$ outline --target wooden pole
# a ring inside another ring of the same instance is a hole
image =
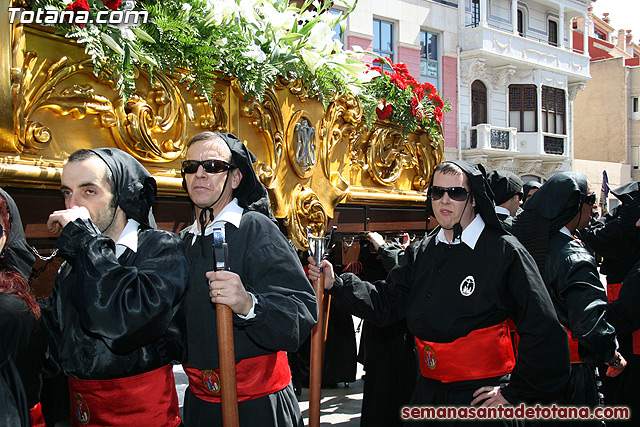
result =
[[[325,308],[324,289],[324,279],[325,275],[321,268],[319,280],[314,281],[313,286],[316,297],[318,309],[318,320],[312,331],[311,338],[310,373],[309,386],[309,427],[320,427],[320,413],[322,374],[324,350],[328,317],[328,306]],[[315,259],[317,265],[319,265],[323,258],[331,243],[336,226],[332,227],[330,234],[325,237],[316,237],[311,234],[311,227],[307,226],[307,236],[311,254]],[[330,295],[325,302],[330,303]]]
[[[233,321],[231,308],[223,304],[216,304],[216,308],[218,343],[220,380],[221,386],[221,401],[223,424],[224,427],[239,427],[239,417],[237,399],[236,366],[235,359],[235,350],[233,330]]]
[[[310,371],[309,390],[309,427],[320,427],[320,408],[323,359],[324,339],[325,312],[324,309],[324,272],[319,279],[315,281],[313,285],[316,296],[318,308],[318,321],[312,330],[311,341]]]
[[[225,304],[216,303],[216,312],[220,381],[221,407],[223,423],[223,427],[239,427],[239,416],[238,407],[235,350],[233,327],[233,313],[231,308]],[[223,227],[214,227],[214,245],[213,249],[214,267],[217,271],[224,270],[229,270],[228,255],[228,248]]]

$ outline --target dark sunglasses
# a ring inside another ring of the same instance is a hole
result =
[[[430,196],[432,200],[437,200],[441,199],[446,192],[449,196],[449,198],[455,201],[465,201],[468,196],[468,192],[466,188],[462,187],[446,187],[432,186],[429,190]]]
[[[218,173],[234,169],[234,166],[224,161],[220,160],[206,160],[202,161],[192,160],[183,160],[181,170],[183,174],[192,174],[197,172],[199,167],[202,166],[205,172],[213,174],[214,173]]]
[[[588,205],[590,206],[594,206],[596,203],[596,195],[595,193],[591,193],[586,196],[583,203]]]
[[[6,230],[5,229],[0,227],[0,238],[2,238]]]

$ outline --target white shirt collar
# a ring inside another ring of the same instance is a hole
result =
[[[495,206],[495,210],[497,214],[502,214],[506,215],[511,216],[511,215],[510,211],[506,208],[501,206]]]
[[[474,249],[480,235],[485,227],[485,223],[478,213],[475,218],[462,232],[461,238],[456,238],[453,242],[449,243],[445,236],[444,229],[440,229],[440,230],[436,236],[436,244],[442,242],[448,244],[458,244],[463,242],[472,249]]]
[[[213,227],[223,225],[228,222],[232,224],[237,228],[239,228],[240,223],[244,209],[239,206],[237,198],[234,198],[230,203],[226,205],[218,215],[214,219],[214,221],[206,226],[204,235],[209,235],[213,233]],[[196,217],[196,221],[186,229],[188,233],[194,234],[194,237],[201,234],[198,228],[198,220]]]
[[[563,226],[559,231],[564,234],[570,237],[573,237],[569,230],[568,230],[566,226]]]
[[[137,252],[138,244],[138,235],[139,223],[133,219],[129,219],[126,225],[116,243],[116,257],[120,257],[124,252],[126,248],[130,248],[133,252]]]

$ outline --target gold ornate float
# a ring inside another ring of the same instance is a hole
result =
[[[78,148],[118,147],[137,157],[157,179],[160,195],[184,197],[179,174],[180,162],[186,143],[191,136],[203,130],[229,131],[237,135],[259,159],[254,166],[261,180],[269,190],[274,216],[282,219],[294,244],[302,249],[307,247],[305,226],[311,225],[315,234],[323,233],[338,204],[356,204],[400,206],[418,206],[424,202],[426,188],[435,165],[443,160],[443,143],[431,139],[426,132],[414,132],[404,137],[400,127],[381,121],[371,129],[365,128],[361,103],[351,95],[337,96],[325,109],[320,102],[307,97],[299,82],[282,80],[266,92],[262,101],[247,100],[233,80],[218,80],[209,102],[180,83],[182,75],[159,75],[150,83],[149,76],[140,71],[136,77],[136,93],[125,102],[109,82],[94,76],[92,64],[80,46],[41,27],[14,25],[4,22],[0,25],[0,43],[5,46],[0,63],[0,97],[5,113],[0,120],[0,178],[4,187],[57,189],[64,159]],[[0,1],[5,10],[10,2]]]

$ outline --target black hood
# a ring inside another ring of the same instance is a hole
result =
[[[513,221],[513,233],[525,247],[533,257],[541,273],[544,274],[544,269],[550,236],[558,231],[573,219],[580,211],[588,191],[588,183],[585,175],[573,172],[563,172],[555,175],[542,185],[527,201],[523,206],[523,210]]]
[[[627,184],[610,191],[615,196],[624,204],[639,203],[640,199],[640,183],[636,181]]]
[[[511,172],[503,170],[494,170],[488,173],[487,180],[493,192],[495,204],[497,206],[506,202],[517,194],[522,192],[523,188],[523,181],[518,176]]]
[[[535,181],[529,181],[523,185],[523,202],[527,200],[529,191],[533,188],[538,188],[538,189],[543,185],[539,182]]]
[[[157,189],[157,185],[155,180],[139,161],[127,153],[117,148],[99,148],[90,150],[103,160],[107,165],[111,172],[114,181],[117,204],[125,213],[129,218],[133,219],[139,223],[151,227],[152,225],[150,219],[150,211],[156,198]]]
[[[6,266],[13,269],[22,275],[28,281],[35,261],[35,257],[30,247],[27,243],[20,215],[16,204],[9,194],[0,188],[0,195],[6,202],[9,215],[10,226],[10,230],[5,247],[1,255]]]
[[[231,152],[233,165],[239,169],[242,174],[242,179],[238,187],[234,190],[233,194],[238,200],[239,205],[245,209],[259,212],[265,215],[275,222],[275,218],[270,209],[270,203],[267,190],[262,184],[256,174],[253,165],[258,160],[244,144],[234,135],[230,133],[218,133],[214,133],[226,142]]]
[[[550,221],[551,225],[550,233],[557,231],[569,222],[580,210],[588,192],[588,184],[586,176],[582,174],[574,172],[563,172],[557,174],[552,177],[537,191],[528,199],[527,204],[523,206],[524,211],[534,211],[542,217]]]
[[[504,229],[495,211],[493,199],[493,193],[488,184],[485,168],[480,164],[472,164],[468,162],[459,160],[446,162],[452,163],[460,167],[467,177],[468,182],[476,204],[476,210],[481,216],[486,225],[497,230],[504,234],[508,233]],[[428,197],[426,203],[428,216],[433,216],[433,210],[430,197]],[[433,184],[433,175],[429,186],[430,188]]]

